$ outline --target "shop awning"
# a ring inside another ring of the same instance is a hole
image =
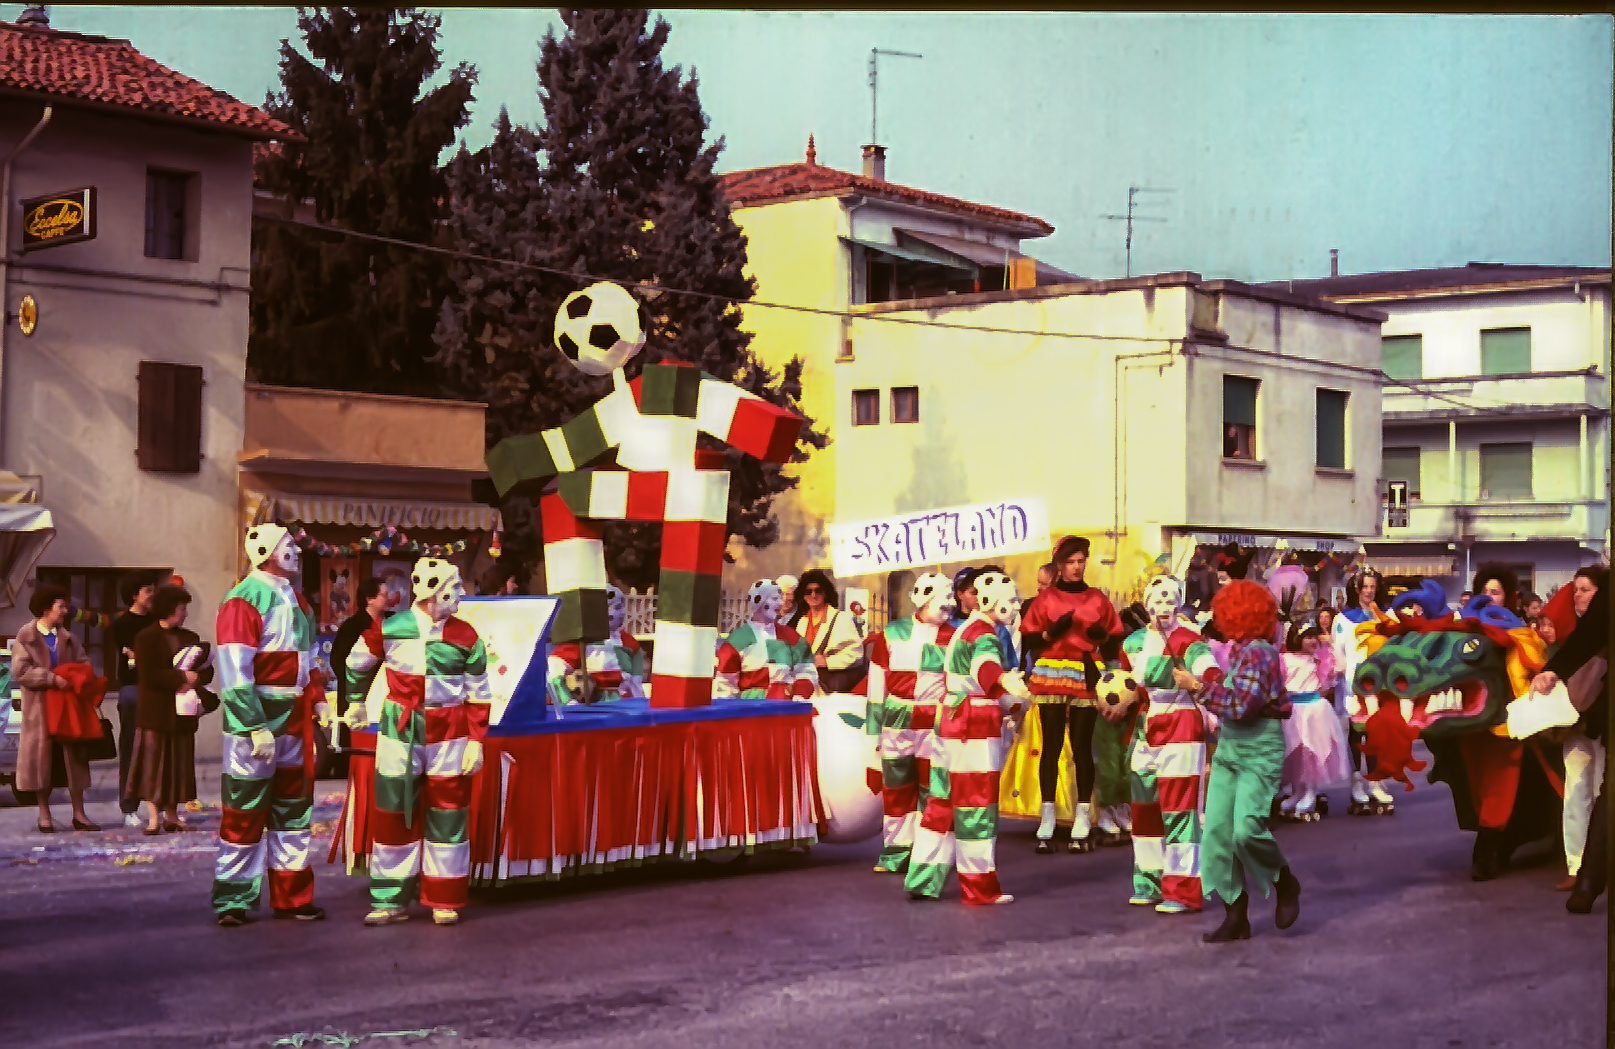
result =
[[[1441,577],[1455,575],[1455,558],[1412,555],[1404,556],[1381,556],[1369,555],[1366,559],[1366,564],[1385,576],[1416,577]]]
[[[980,266],[1005,267],[1015,260],[1029,258],[1022,252],[985,243],[941,235],[923,231],[894,227],[894,232],[904,246],[924,245],[959,257]],[[1040,261],[1034,260],[1039,285],[1075,282],[1081,282],[1087,279],[1061,270]]]
[[[940,266],[963,271],[975,275],[978,271],[978,266],[949,252],[924,245],[907,244],[903,246],[865,241],[842,237],[842,241],[850,246],[856,246],[909,262]]]
[[[1286,549],[1297,551],[1309,551],[1327,553],[1356,553],[1362,549],[1361,544],[1355,540],[1313,537],[1279,536],[1228,532],[1214,533],[1193,533],[1187,536],[1196,545],[1227,546],[1230,542],[1244,548],[1275,549],[1282,543]]]
[[[251,513],[251,523],[274,521],[380,528],[389,525],[403,529],[488,532],[502,528],[501,512],[487,504],[472,502],[436,502],[380,499],[357,496],[310,495],[269,492],[265,493],[244,493],[250,504],[256,503],[256,510]]]
[[[0,502],[0,609],[13,607],[31,571],[57,533],[50,512],[37,504]]]

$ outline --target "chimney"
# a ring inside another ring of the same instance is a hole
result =
[[[1330,277],[1339,277],[1339,249],[1330,249]]]
[[[872,144],[867,144],[862,147],[863,167],[863,175],[880,181],[885,181],[885,162],[886,148],[880,145]]]
[[[15,25],[36,28],[50,28],[48,12],[46,5],[28,5],[18,17]]]

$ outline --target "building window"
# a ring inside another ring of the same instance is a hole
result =
[[[1483,375],[1525,374],[1532,371],[1530,327],[1486,330],[1481,332],[1481,371]]]
[[[853,414],[852,425],[857,426],[878,425],[880,416],[880,392],[876,390],[855,390],[853,394]]]
[[[917,387],[892,388],[892,422],[897,423],[917,423],[919,419],[919,396]]]
[[[1480,498],[1485,499],[1533,499],[1532,470],[1532,443],[1480,444]]]
[[[1506,566],[1516,574],[1518,582],[1518,592],[1520,592],[1522,607],[1524,603],[1524,595],[1528,593],[1535,593],[1534,570],[1534,564],[1513,564]]]
[[[1237,376],[1224,376],[1223,383],[1224,402],[1223,411],[1224,434],[1223,457],[1232,459],[1254,460],[1256,456],[1256,429],[1259,380]]]
[[[1405,481],[1409,500],[1421,499],[1421,450],[1417,447],[1385,447],[1382,453],[1382,471],[1385,487],[1382,493],[1382,498],[1389,500],[1389,484],[1394,481]]]
[[[1346,469],[1346,420],[1349,395],[1345,392],[1318,388],[1316,392],[1316,465],[1321,468]]]
[[[68,591],[72,608],[101,612],[114,617],[120,612],[117,591],[118,583],[130,569],[114,568],[41,567],[37,571],[38,585],[59,585]],[[67,625],[84,646],[90,664],[98,675],[115,680],[117,667],[113,654],[114,637],[112,630],[74,621]],[[163,571],[156,574],[161,578],[167,573]]]
[[[192,212],[194,194],[191,190],[197,177],[192,174],[155,170],[147,170],[145,249],[146,257],[168,259],[196,259],[190,237],[196,220]]]
[[[138,373],[137,463],[142,470],[193,474],[199,472],[202,453],[201,419],[202,415],[203,369],[199,367],[157,362],[141,361]]]
[[[1391,378],[1405,380],[1423,379],[1422,348],[1422,334],[1382,337],[1382,371]]]

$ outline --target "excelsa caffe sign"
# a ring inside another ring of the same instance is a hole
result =
[[[1047,552],[1050,545],[1047,511],[1043,500],[1035,498],[934,510],[830,526],[833,571],[839,577],[891,572],[958,561],[992,559],[1020,553]]]
[[[96,236],[96,190],[93,186],[22,200],[23,251],[60,246],[92,239]]]

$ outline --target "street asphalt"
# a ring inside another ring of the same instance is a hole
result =
[[[1568,916],[1553,884],[1562,871],[1556,849],[1537,845],[1498,881],[1476,885],[1467,874],[1471,837],[1457,830],[1447,789],[1421,784],[1390,817],[1332,816],[1315,825],[1282,825],[1277,832],[1303,885],[1301,921],[1285,933],[1273,929],[1271,900],[1253,904],[1254,939],[1215,947],[1199,942],[1217,914],[1168,917],[1128,905],[1130,850],[1034,856],[1031,823],[1006,822],[998,844],[1001,881],[1017,902],[983,910],[959,906],[953,885],[943,903],[910,903],[895,880],[870,872],[878,844],[831,846],[724,867],[696,864],[476,896],[459,928],[435,928],[423,911],[405,925],[365,929],[365,883],[322,863],[316,897],[331,913],[322,924],[262,920],[238,930],[216,928],[207,907],[218,771],[205,769],[199,832],[151,839],[114,825],[113,767],[99,765],[89,811],[109,828],[100,834],[34,834],[32,809],[0,808],[0,1046],[170,1047],[421,1046],[481,1049],[554,1045],[630,1047],[1163,1046],[1314,1047],[1590,1047],[1602,1044],[1605,902],[1589,917]],[[324,783],[316,820],[332,819],[339,783]]]

